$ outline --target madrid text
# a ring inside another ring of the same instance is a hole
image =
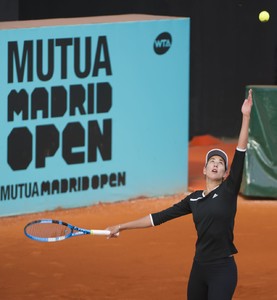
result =
[[[0,201],[9,200],[15,200],[20,199],[37,197],[67,193],[73,193],[86,191],[91,190],[97,190],[107,188],[111,188],[118,187],[126,185],[126,172],[113,172],[115,173],[86,176],[56,179],[49,181],[50,180],[39,182],[28,182],[17,184],[12,185],[0,186]]]
[[[29,40],[23,41],[8,41],[8,70],[7,83],[11,87],[7,100],[8,105],[7,116],[7,122],[10,127],[10,131],[7,137],[7,163],[13,171],[25,170],[31,167],[37,168],[47,168],[47,160],[55,156],[60,151],[63,162],[68,165],[76,164],[93,163],[101,159],[105,161],[112,159],[112,120],[109,115],[112,105],[112,86],[106,79],[112,75],[112,68],[107,37],[102,35],[95,38],[89,36],[85,37]],[[57,127],[57,121],[62,120]],[[81,117],[86,117],[80,121]]]

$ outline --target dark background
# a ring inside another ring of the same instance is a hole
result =
[[[206,134],[210,134],[219,137],[237,137],[239,132],[241,118],[240,111],[241,104],[245,97],[245,85],[277,85],[277,0],[152,0],[142,0],[138,1],[128,0],[54,0],[0,0],[0,21],[41,19],[107,15],[135,13],[191,17],[190,98],[190,137]],[[261,23],[258,18],[258,13],[263,10],[267,10],[270,14],[270,20],[266,23]]]

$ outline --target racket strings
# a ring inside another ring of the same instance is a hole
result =
[[[50,223],[38,223],[30,225],[26,229],[26,233],[32,236],[42,238],[53,238],[66,236],[71,233],[71,229],[68,227],[62,224]]]

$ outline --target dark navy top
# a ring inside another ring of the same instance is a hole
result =
[[[245,155],[245,151],[236,150],[227,179],[205,197],[203,190],[199,190],[192,193],[176,204],[169,208],[157,213],[151,214],[153,225],[156,226],[175,218],[192,213],[197,233],[197,238],[195,256],[195,260],[205,262],[229,256],[238,252],[233,242],[234,221],[237,207],[237,198],[239,191],[242,178],[243,168]]]

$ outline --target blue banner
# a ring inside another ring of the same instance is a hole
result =
[[[0,192],[0,215],[12,215],[54,209],[58,207],[74,207],[90,205],[97,202],[124,200],[141,196],[159,196],[187,191],[188,153],[189,52],[189,18],[165,18],[160,20],[145,20],[130,22],[121,22],[37,27],[31,28],[4,29],[0,31],[0,84],[1,88],[0,103],[1,140],[0,155],[1,181]]]

